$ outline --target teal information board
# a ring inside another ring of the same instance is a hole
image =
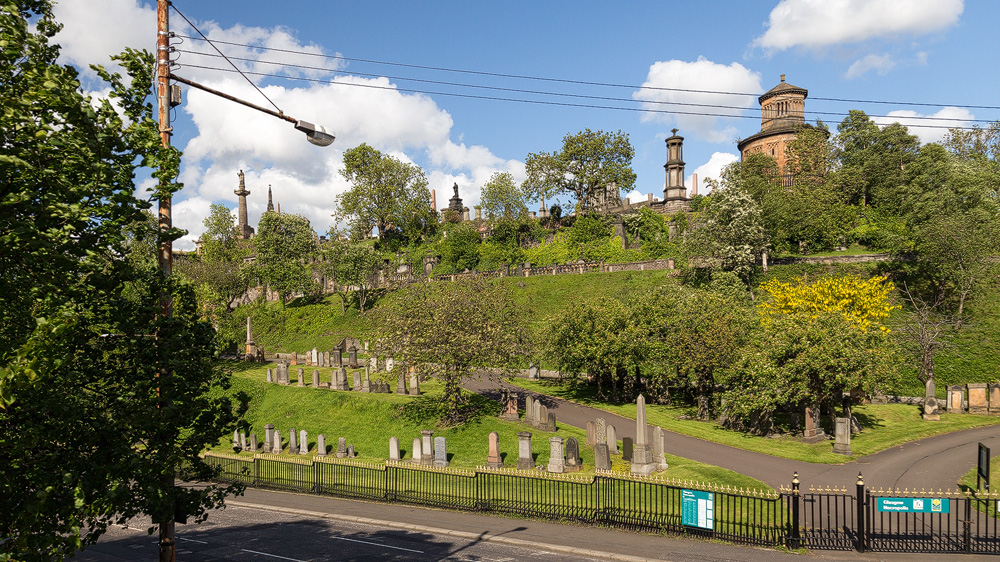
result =
[[[882,512],[921,513],[949,513],[950,502],[946,499],[938,498],[877,498],[877,511]]]
[[[682,489],[682,525],[714,530],[714,499],[712,493],[692,490]]]

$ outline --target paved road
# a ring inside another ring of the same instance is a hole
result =
[[[867,486],[878,488],[956,489],[959,478],[975,466],[980,441],[1000,453],[1000,426],[989,426],[926,438],[901,445],[840,465],[830,465],[796,461],[735,448],[665,430],[665,450],[671,454],[733,470],[760,480],[773,487],[789,485],[794,472],[798,472],[803,486],[838,486],[852,490],[860,471]],[[527,394],[539,399],[557,416],[557,422],[584,429],[587,422],[601,416],[615,426],[619,439],[626,437],[635,438],[635,421],[608,412],[515,387],[522,405]],[[499,400],[498,383],[487,380],[467,382],[463,387]]]

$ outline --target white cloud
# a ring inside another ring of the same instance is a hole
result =
[[[739,155],[730,153],[716,152],[709,158],[709,161],[699,166],[690,172],[685,184],[688,188],[690,193],[692,181],[691,174],[697,174],[698,180],[698,193],[702,195],[707,195],[711,190],[706,180],[711,179],[718,180],[723,169],[728,165],[739,160]]]
[[[112,65],[110,56],[122,52],[126,46],[156,52],[156,9],[146,3],[135,0],[87,0],[86,2],[67,0],[53,4],[53,12],[56,20],[64,26],[52,41],[61,45],[59,63],[74,65],[85,78],[96,79],[96,74],[89,69],[89,64],[99,64],[110,70],[121,71],[117,65]],[[111,17],[114,21],[114,26],[107,23]]]
[[[845,74],[846,78],[851,79],[859,77],[870,71],[874,71],[880,75],[884,75],[897,65],[890,55],[886,54],[880,55],[870,54],[856,61],[850,66]]]
[[[739,116],[756,103],[755,96],[705,93],[677,90],[690,90],[749,93],[762,91],[759,73],[754,72],[735,62],[727,66],[699,57],[697,61],[691,62],[675,60],[657,62],[651,65],[645,82],[640,90],[633,93],[633,98],[644,102],[643,109],[655,111],[675,111],[679,113],[643,113],[641,119],[647,122],[656,122],[676,125],[682,135],[690,134],[710,142],[723,143],[732,142],[736,135],[736,128],[730,125],[720,125],[719,117],[707,115],[692,115],[698,113]],[[707,106],[689,105],[670,105],[679,103],[700,104]],[[717,106],[733,107],[737,109],[723,109]]]
[[[946,107],[936,113],[929,115],[922,115],[914,111],[908,110],[891,111],[884,117],[873,117],[872,120],[876,123],[883,126],[896,122],[908,127],[910,133],[918,136],[923,144],[943,141],[948,128],[971,126],[970,120],[975,119],[974,115],[964,108]],[[927,117],[933,118],[937,120],[923,119]]]
[[[783,50],[799,46],[816,48],[845,43],[855,43],[875,38],[887,38],[899,36],[914,36],[946,30],[956,24],[964,9],[964,0],[782,0],[770,13],[767,32],[753,41],[753,45],[770,50]]]

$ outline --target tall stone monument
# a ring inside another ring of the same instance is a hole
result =
[[[631,473],[646,476],[654,472],[657,468],[653,461],[653,456],[651,446],[647,441],[648,437],[648,430],[646,418],[646,404],[644,396],[640,394],[637,399],[636,434],[636,439],[632,453]]]

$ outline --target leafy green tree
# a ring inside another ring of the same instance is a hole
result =
[[[200,256],[175,260],[175,268],[178,274],[196,285],[202,312],[208,317],[230,313],[251,287],[253,280],[253,274],[245,259],[252,253],[248,241],[239,240],[230,210],[226,206],[213,204],[210,208],[210,215],[203,221],[206,228],[201,237],[201,247]]]
[[[838,126],[838,133],[834,140],[833,156],[838,162],[836,183],[845,196],[848,203],[865,207],[872,205],[899,211],[898,189],[904,182],[906,166],[917,156],[920,144],[917,137],[909,134],[905,126],[895,123],[880,128],[863,111],[851,110],[846,118]]]
[[[532,346],[522,312],[510,293],[502,284],[479,278],[474,278],[451,283],[423,283],[410,285],[394,298],[377,309],[376,348],[378,353],[394,357],[396,363],[413,366],[424,376],[432,376],[442,380],[450,421],[461,422],[465,400],[461,392],[462,380],[480,376],[481,371],[496,374],[511,373],[513,369],[522,367],[523,358],[532,355]]]
[[[405,163],[366,144],[362,144],[344,152],[344,168],[340,174],[351,184],[351,188],[336,197],[337,211],[334,216],[339,220],[347,220],[355,239],[370,235],[373,228],[377,228],[381,239],[389,229],[419,228],[415,239],[434,223],[426,177],[423,171],[416,165]]]
[[[445,237],[440,246],[442,265],[450,267],[457,272],[476,269],[479,262],[479,252],[481,237],[471,223],[465,222],[456,225],[447,230]]]
[[[508,220],[516,219],[528,214],[528,209],[526,203],[526,195],[522,187],[516,184],[510,172],[495,172],[481,188],[481,203],[483,211],[487,218],[495,220],[503,219]]]
[[[620,131],[612,133],[587,129],[576,134],[568,134],[564,137],[562,149],[551,153],[542,152],[529,154],[525,161],[527,177],[523,186],[536,202],[540,197],[546,198],[556,192],[566,192],[575,198],[579,212],[620,202],[620,194],[629,192],[634,186],[636,175],[631,167],[634,151],[627,134]]]
[[[229,378],[212,365],[213,330],[195,317],[191,293],[175,279],[164,279],[150,263],[151,240],[179,237],[179,230],[155,231],[144,213],[150,204],[134,197],[138,163],[158,169],[153,176],[163,180],[151,193],[155,200],[175,192],[179,152],[162,146],[147,98],[152,77],[152,55],[130,51],[119,59],[132,81],[100,71],[111,84],[111,94],[124,117],[106,100],[96,103],[81,94],[74,69],[56,64],[58,48],[48,42],[58,29],[48,1],[0,2],[0,416],[0,560],[48,560],[66,558],[79,548],[94,544],[109,526],[146,513],[156,522],[187,514],[200,519],[239,486],[175,487],[171,476],[184,467],[194,479],[208,481],[213,473],[197,455],[235,425],[243,406],[224,396]],[[174,297],[174,317],[160,316],[161,293]]]
[[[750,288],[756,275],[761,254],[766,250],[769,242],[763,221],[762,212],[758,204],[739,183],[718,185],[713,190],[710,202],[701,214],[702,226],[694,231],[688,245],[692,252],[708,260],[707,265],[726,271],[733,272]]]
[[[309,259],[316,254],[318,247],[318,239],[308,220],[302,216],[284,213],[266,212],[260,219],[257,234],[254,239],[256,254],[255,268],[258,279],[272,290],[278,293],[283,304],[290,295],[302,292],[308,292],[313,285]]]
[[[377,280],[376,276],[382,263],[381,257],[370,244],[353,243],[336,236],[336,232],[331,232],[331,242],[322,248],[323,260],[320,265],[320,271],[333,283],[334,289],[341,297],[342,312],[346,313],[347,294],[351,294],[355,298],[360,312],[364,311]]]

